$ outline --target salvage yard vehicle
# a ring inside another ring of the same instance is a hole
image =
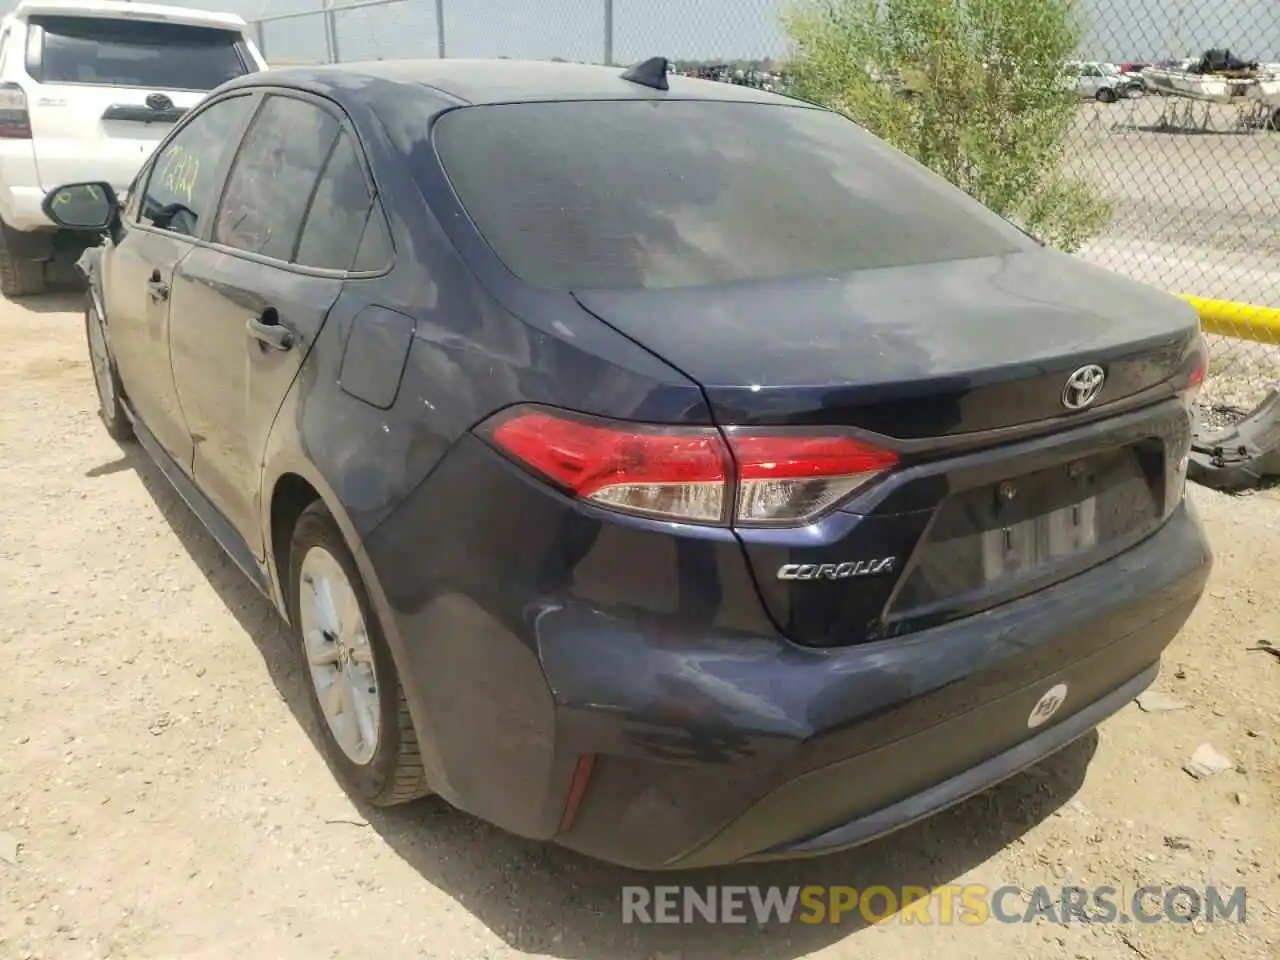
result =
[[[224,548],[290,624],[327,761],[355,799],[382,806],[434,793],[503,828],[632,867],[670,868],[814,854],[856,845],[963,800],[1081,737],[1143,690],[1202,593],[1213,559],[1184,487],[1193,403],[1207,362],[1196,312],[1179,300],[1047,248],[841,115],[753,88],[669,76],[665,60],[622,70],[573,64],[432,60],[288,69],[226,83],[177,124],[121,204],[109,183],[61,185],[44,204],[59,225],[105,235],[84,316],[103,422],[117,440],[135,437]]]
[[[1073,85],[1081,98],[1096,100],[1101,103],[1113,103],[1122,98],[1141,97],[1146,90],[1140,75],[1127,74],[1114,64],[1094,62],[1075,62],[1067,65],[1067,83]]]
[[[76,179],[103,179],[121,191],[176,122],[209,91],[225,81],[266,67],[241,17],[229,14],[114,0],[24,0],[0,22],[0,293],[12,298],[44,291],[48,261],[75,235],[59,234],[41,209],[48,188]]]

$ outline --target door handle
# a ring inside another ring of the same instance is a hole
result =
[[[153,272],[147,283],[147,287],[149,295],[153,301],[158,303],[166,301],[169,296],[169,285],[165,283],[160,272],[157,268]]]
[[[266,347],[280,351],[287,351],[292,348],[294,341],[294,334],[287,326],[280,322],[278,315],[274,308],[269,308],[259,317],[249,320],[247,324],[247,331],[250,336]]]

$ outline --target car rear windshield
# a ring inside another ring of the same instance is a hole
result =
[[[841,275],[868,269],[998,255],[1022,248],[1027,238],[987,209],[840,115],[801,106],[722,102],[640,100],[504,104],[459,108],[440,117],[433,133],[437,152],[461,202],[489,246],[515,275],[536,286],[560,289],[672,288],[819,275]]]
[[[238,46],[241,36],[237,31],[182,24],[123,19],[70,16],[32,16],[29,25],[40,28],[42,35],[38,67],[32,71],[36,80],[48,83],[68,83],[206,91],[248,71]]]

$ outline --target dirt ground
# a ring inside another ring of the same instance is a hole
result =
[[[680,878],[694,884],[984,884],[1245,885],[1248,915],[1242,924],[880,925],[643,927],[621,923],[620,889],[625,883],[664,882],[506,835],[431,800],[388,812],[359,809],[338,789],[312,743],[301,684],[277,619],[140,453],[109,441],[97,420],[77,297],[52,297],[19,307],[0,301],[0,929],[0,958],[458,958],[462,960],[537,955],[574,960],[790,960],[805,956],[891,960],[903,957],[1242,960],[1280,957],[1280,660],[1248,647],[1280,638],[1280,491],[1233,499],[1198,490],[1194,494],[1218,555],[1209,595],[1168,654],[1157,688],[1185,702],[1186,709],[1148,714],[1131,705],[1091,736],[1046,763],[939,817],[863,849],[815,861],[699,872]],[[1213,743],[1236,767],[1196,781],[1180,768],[1202,741]]]

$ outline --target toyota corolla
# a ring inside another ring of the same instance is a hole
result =
[[[839,114],[749,88],[668,76],[661,60],[629,70],[563,64],[438,60],[271,71],[227,83],[182,119],[123,198],[105,184],[68,184],[50,193],[45,210],[64,227],[101,232],[84,318],[102,417],[113,438],[137,441],[291,626],[328,762],[354,797],[383,806],[433,793],[504,828],[626,865],[660,869],[794,856],[852,847],[985,789],[1085,734],[1143,690],[1202,593],[1212,557],[1184,490],[1191,415],[1207,360],[1194,311],[1182,302],[1045,247]]]

